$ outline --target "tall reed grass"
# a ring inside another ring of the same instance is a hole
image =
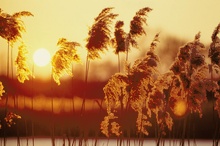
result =
[[[85,83],[84,92],[81,110],[79,128],[79,133],[80,145],[86,144],[88,139],[89,133],[86,128],[85,103],[90,61],[101,58],[101,53],[108,50],[111,45],[115,48],[115,52],[118,56],[118,72],[112,75],[103,89],[106,108],[105,115],[100,124],[100,128],[95,130],[96,139],[99,135],[99,131],[108,138],[115,137],[119,138],[118,145],[122,145],[122,140],[126,137],[131,138],[133,132],[140,140],[138,145],[143,145],[142,139],[146,136],[150,135],[150,128],[155,127],[155,136],[157,140],[156,145],[164,145],[163,138],[169,134],[175,128],[174,118],[178,116],[183,119],[181,133],[177,136],[181,138],[180,146],[185,144],[185,139],[190,135],[186,129],[190,127],[188,123],[197,115],[202,119],[203,113],[202,106],[208,102],[208,93],[212,93],[213,109],[213,113],[216,111],[220,119],[220,82],[219,78],[220,64],[220,40],[218,36],[220,29],[220,23],[215,29],[211,37],[212,41],[209,49],[206,49],[204,44],[200,40],[200,32],[196,34],[194,39],[179,48],[175,59],[169,69],[164,73],[160,73],[160,59],[155,50],[159,41],[159,33],[156,34],[151,44],[144,57],[139,59],[132,63],[128,63],[128,53],[131,47],[138,48],[137,38],[146,34],[144,27],[147,20],[146,16],[152,9],[148,7],[138,10],[130,23],[130,29],[128,33],[124,32],[123,28],[124,22],[120,20],[115,23],[114,39],[112,33],[111,26],[118,15],[112,12],[113,8],[109,7],[103,9],[94,20],[94,23],[89,30],[86,45],[87,55],[85,65]],[[57,85],[61,84],[60,78],[65,72],[72,75],[73,71],[72,61],[80,62],[80,57],[75,49],[81,45],[76,42],[70,42],[64,38],[60,38],[57,43],[59,49],[54,55],[52,59],[52,76]],[[5,27],[0,33],[1,37],[7,40],[8,46],[8,55],[9,53],[9,45],[21,37],[21,33],[25,30],[20,19],[21,16],[32,16],[31,12],[23,11],[11,15],[4,13],[0,10],[0,28]],[[17,74],[18,80],[22,83],[30,78],[28,76],[32,74],[26,63],[26,57],[27,51],[24,45],[19,47],[18,57],[16,59]],[[5,119],[5,125],[10,126],[16,123],[13,121],[22,117],[11,112],[6,112]],[[214,124],[215,133],[213,135],[213,145],[217,146],[219,142],[220,130],[219,118]],[[119,52],[126,52],[125,70],[121,72]],[[203,51],[208,51],[211,63],[207,63]],[[0,83],[0,96],[6,94],[1,81]],[[54,138],[54,134],[55,128],[53,123],[51,132],[53,145],[55,145]],[[9,79],[9,58],[8,56],[7,69],[7,76]],[[134,114],[136,117],[135,121],[127,114]],[[136,126],[135,129],[130,129],[133,122]],[[97,101],[101,112],[102,105]],[[53,111],[53,98],[52,100],[52,113]],[[7,98],[6,100],[6,110],[7,108]],[[34,136],[33,124],[32,131]],[[130,145],[129,139],[127,144]]]

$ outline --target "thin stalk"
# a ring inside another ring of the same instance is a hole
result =
[[[212,98],[213,110],[213,122],[218,121],[214,124],[213,125],[214,127],[212,128],[216,129],[214,131],[213,142],[213,146],[218,146],[219,137],[220,135],[219,120],[217,119],[216,121],[215,116],[215,101],[213,95],[214,94],[211,94]],[[214,82],[213,75],[213,71],[212,66],[213,68],[213,63],[211,63],[211,72],[210,70],[211,77],[211,81]]]
[[[26,137],[26,146],[30,145],[27,143],[29,143],[28,139],[29,141],[28,135],[28,131],[27,120],[25,118],[25,125]]]
[[[72,93],[72,109],[73,115],[75,115],[75,111],[74,98],[73,92]],[[73,91],[73,85],[74,80],[73,79],[73,75],[72,78],[72,83],[71,81],[72,91]],[[73,73],[73,64],[72,66],[72,75]]]
[[[32,75],[32,98],[31,102],[32,106],[32,113],[34,110],[34,105],[33,101],[34,95],[34,78]],[[31,124],[32,130],[32,140],[33,146],[34,146],[35,142],[34,141],[34,124],[33,119]],[[34,63],[32,66],[32,71],[34,74]]]
[[[127,48],[126,53],[126,62],[128,62],[128,58],[129,52]]]
[[[14,80],[13,64],[14,63],[13,60],[13,51],[11,47],[11,50],[9,50],[11,54],[10,59],[11,57],[11,62],[10,60],[11,66],[10,65],[11,68],[11,79]],[[18,110],[18,104],[16,104],[16,99],[17,97],[13,91],[12,96],[14,100],[14,109],[16,109],[17,108]],[[17,133],[17,145],[20,146],[19,130],[18,125],[17,124],[17,129],[16,127]]]
[[[99,130],[97,130],[99,129],[95,130],[95,139],[94,146],[98,146]],[[102,107],[102,100],[100,104],[98,100],[94,100],[97,104],[99,107],[99,111],[101,115],[103,110],[104,112],[104,109]]]
[[[155,135],[156,141],[157,143],[158,136],[158,132],[157,127],[158,129],[157,125],[158,126],[157,122],[154,129],[155,131]]]
[[[31,124],[32,130],[32,140],[33,146],[34,146],[34,142],[35,144],[34,139],[34,124],[33,119]],[[32,109],[33,107],[33,101],[32,103]],[[32,100],[33,100],[33,99],[32,98]]]
[[[161,131],[158,123],[156,122],[155,130],[156,138],[157,138],[156,145],[159,146],[160,145],[161,137]]]
[[[54,119],[54,105],[53,101],[54,103],[53,99],[53,95],[51,95],[51,110],[52,114],[51,112],[52,116],[52,124],[51,131],[52,137],[51,138],[52,142],[52,146],[55,146],[55,140],[54,135],[55,137],[54,130],[55,132],[54,128],[55,130]],[[53,91],[53,85],[52,87],[53,75],[51,71],[51,77],[50,81],[51,79],[50,83],[51,89],[51,94]]]
[[[10,52],[10,43],[8,39],[7,43],[8,47],[7,45],[7,72],[6,73],[8,81],[9,79],[9,63],[10,59],[9,61],[10,56],[9,58],[10,54],[9,56]],[[4,146],[6,146],[6,124],[4,121],[3,126],[4,132],[3,130],[4,136],[4,141],[3,139],[4,143]],[[5,116],[6,118],[7,114],[8,100],[9,94],[6,94],[5,109]]]
[[[183,146],[184,146],[185,139],[186,133],[187,117],[184,118],[184,124],[183,122],[184,125],[183,126],[182,137],[180,145]]]
[[[7,70],[6,74],[9,79],[9,60],[10,56],[9,58],[10,50],[10,42],[8,40],[7,44],[8,42],[7,46],[8,44],[7,53]]]
[[[213,143],[213,146],[218,146],[219,139],[220,135],[219,120],[220,119],[214,119],[214,121],[217,121],[212,125],[216,126],[214,127],[215,131],[214,129]],[[213,114],[215,114],[214,112]],[[218,117],[217,116],[217,118],[218,118]]]
[[[174,123],[172,130],[173,131],[169,131],[171,132],[170,142],[170,146],[171,146],[172,142],[174,146],[175,144],[175,139],[178,137],[174,135],[176,135],[176,131],[175,133],[176,129],[176,127]]]
[[[126,62],[128,62],[128,50],[126,50]]]
[[[11,58],[10,56],[11,60],[10,64],[11,62],[11,64],[10,68],[11,66],[11,76],[13,80],[13,51],[11,47],[10,54],[11,52]]]
[[[120,74],[120,53],[119,51],[117,55],[118,57],[118,71]]]
[[[214,110],[215,105],[215,101],[213,95],[214,94],[211,94],[212,98],[211,96],[212,102],[213,107],[212,105],[213,109],[212,107],[213,118],[212,119],[214,123],[215,121],[215,108]],[[214,82],[213,77],[213,64],[211,61],[211,68],[210,66],[211,70],[210,68],[211,82],[213,83]],[[212,139],[213,143],[213,146],[216,146],[215,141],[215,132],[217,131],[214,131],[213,140]],[[215,126],[214,128],[215,124],[213,124],[213,129],[215,129]]]
[[[24,119],[25,126],[25,130],[26,140],[26,146],[28,146],[28,140],[29,140],[28,136],[28,132],[27,119]],[[24,100],[24,104],[23,102],[24,106],[24,110],[25,108],[25,104],[26,104],[25,100],[25,96],[23,96]]]
[[[17,134],[17,146],[20,146],[20,142],[19,131],[19,126],[20,125],[16,124]]]
[[[191,129],[191,125],[192,121],[191,120],[191,115],[189,115],[188,126],[188,128],[186,127],[188,130],[187,134],[186,135],[188,142],[188,146],[190,146],[190,137]]]
[[[129,44],[128,39],[129,35],[127,33],[126,37],[125,42],[126,56],[126,62],[128,62],[128,58],[129,48]]]
[[[85,88],[84,92],[82,105],[81,110],[81,116],[85,110],[85,100],[87,92],[88,79],[88,75],[90,62],[88,55],[88,52],[87,54],[86,60],[86,64],[85,79]]]
[[[16,123],[17,137],[17,145],[20,146],[20,142],[19,131],[19,123],[18,125],[19,121],[18,120],[18,123]],[[17,103],[13,102],[15,103],[14,108],[18,110],[18,101],[17,99]],[[18,95],[14,95],[14,102],[15,100],[15,99],[19,98],[16,96]]]

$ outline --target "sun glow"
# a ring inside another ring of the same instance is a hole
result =
[[[179,101],[176,101],[174,108],[174,114],[177,116],[181,116],[185,115],[185,114],[187,110],[187,105],[186,101],[182,100],[177,100]]]
[[[33,58],[34,63],[38,66],[42,67],[45,66],[50,62],[51,56],[48,50],[47,50],[43,48],[39,48],[41,49],[37,49],[34,53]]]

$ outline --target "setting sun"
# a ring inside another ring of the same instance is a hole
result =
[[[182,116],[186,113],[187,109],[187,105],[186,101],[182,100],[178,100],[175,104],[174,109],[174,114],[177,116]]]
[[[62,1],[58,0],[48,0],[44,1],[30,0],[24,2],[12,0],[1,0],[0,13],[0,136],[0,146],[27,145],[39,146],[92,145],[154,146],[175,145],[208,145],[217,146],[220,142],[220,29],[220,21],[219,17],[220,11],[220,0],[206,1],[197,1],[187,0],[181,1],[165,0],[161,1],[149,0],[107,0],[103,1],[95,0],[90,1],[86,0],[77,1],[71,0]]]
[[[41,48],[37,50],[34,52],[33,58],[34,62],[37,66],[43,67],[41,66],[45,66],[49,63],[51,56],[50,58],[50,54],[49,51],[43,48]]]

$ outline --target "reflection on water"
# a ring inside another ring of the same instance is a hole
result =
[[[78,139],[68,139],[56,138],[54,141],[54,145],[57,146],[76,146],[80,145],[93,146],[137,146],[146,146],[144,145],[151,146],[156,146],[156,142],[154,139],[140,140],[136,139],[132,139],[128,140],[129,139],[124,139],[120,142],[119,140],[113,139],[108,140],[106,139],[88,139],[87,141]],[[6,146],[14,146],[18,145],[23,146],[33,146],[33,139],[31,138],[20,138],[19,140],[16,138],[7,138],[6,142]],[[197,141],[192,140],[188,141],[189,140],[185,140],[184,146],[196,145],[199,146],[212,146],[212,141],[210,140],[195,140]],[[34,138],[34,146],[52,146],[52,139],[48,138]],[[161,145],[166,146],[173,146],[180,145],[180,140],[166,140],[162,142]],[[0,146],[4,146],[4,142],[2,138],[1,137]]]
[[[72,112],[73,110],[80,111],[82,106],[83,98],[75,96],[73,98],[59,97],[47,97],[43,95],[33,96],[35,97],[19,96],[15,97],[9,96],[8,99],[8,106],[9,108],[21,110],[26,109],[30,109],[34,111],[44,111],[51,112],[53,107],[53,113],[58,114],[62,113],[63,112]],[[100,105],[101,101],[100,99],[94,99],[96,98],[92,99],[86,99],[85,104],[85,110],[95,110],[100,109],[99,103]],[[0,106],[4,106],[5,101],[6,99],[5,98],[0,102]]]

